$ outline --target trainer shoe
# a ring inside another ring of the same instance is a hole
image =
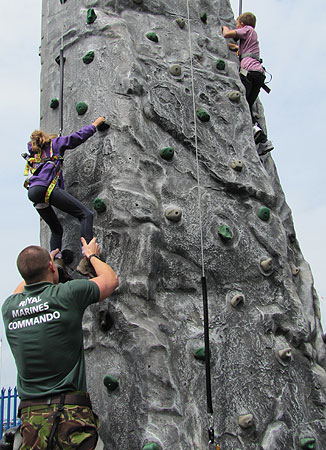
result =
[[[267,140],[265,141],[267,142],[260,142],[257,146],[257,151],[259,156],[262,156],[268,153],[274,149],[274,147],[271,141]]]
[[[97,276],[95,271],[93,267],[86,256],[83,256],[76,269],[80,274],[88,277],[89,278],[93,278]]]
[[[54,264],[57,266],[59,277],[59,281],[60,283],[64,283],[73,279],[69,273],[64,263],[63,259],[59,258],[55,258],[54,260]]]

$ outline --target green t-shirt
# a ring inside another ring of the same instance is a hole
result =
[[[49,282],[42,282],[25,286],[23,293],[12,295],[6,299],[2,307],[2,313],[8,341],[16,363],[18,373],[17,380],[17,387],[20,398],[25,399],[50,395],[64,391],[86,391],[86,382],[82,325],[82,317],[87,306],[98,301],[100,293],[98,287],[94,282],[87,280],[73,280],[66,283],[53,284]]]

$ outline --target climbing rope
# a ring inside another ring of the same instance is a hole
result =
[[[209,444],[214,444],[213,411],[211,389],[210,351],[209,346],[209,325],[208,310],[207,289],[205,273],[204,254],[203,229],[202,225],[201,192],[199,168],[199,158],[196,119],[196,112],[195,91],[194,82],[193,59],[193,55],[191,37],[190,12],[189,9],[189,0],[187,0],[187,10],[188,32],[190,62],[190,66],[192,89],[193,113],[194,119],[195,148],[196,154],[197,185],[198,197],[198,211],[200,235],[201,259],[202,275],[201,279],[203,302],[204,324],[205,361],[206,379],[207,412],[209,415],[209,425],[208,430]]]
[[[239,17],[242,13],[242,0],[239,0]]]
[[[63,44],[63,35],[64,31],[63,26],[63,21],[62,19],[61,24],[62,28],[61,33],[60,58],[59,56],[60,72],[60,82],[59,103],[60,108],[59,115],[59,136],[62,136],[63,128],[63,97],[64,77],[64,65]]]

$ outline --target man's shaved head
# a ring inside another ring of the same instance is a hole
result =
[[[17,259],[17,267],[23,279],[25,280],[26,284],[30,284],[38,282],[43,281],[46,276],[49,264],[51,258],[49,252],[45,249],[39,246],[32,245],[27,247],[20,252]]]

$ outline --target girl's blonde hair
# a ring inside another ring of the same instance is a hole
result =
[[[245,24],[243,25],[248,25],[253,27],[254,28],[255,28],[256,22],[256,18],[254,14],[250,12],[245,12],[238,17],[239,22]]]
[[[35,153],[39,152],[43,149],[45,145],[50,143],[52,139],[56,138],[58,136],[54,134],[48,134],[41,130],[34,130],[30,137],[31,141],[30,141],[32,149],[32,152]]]

